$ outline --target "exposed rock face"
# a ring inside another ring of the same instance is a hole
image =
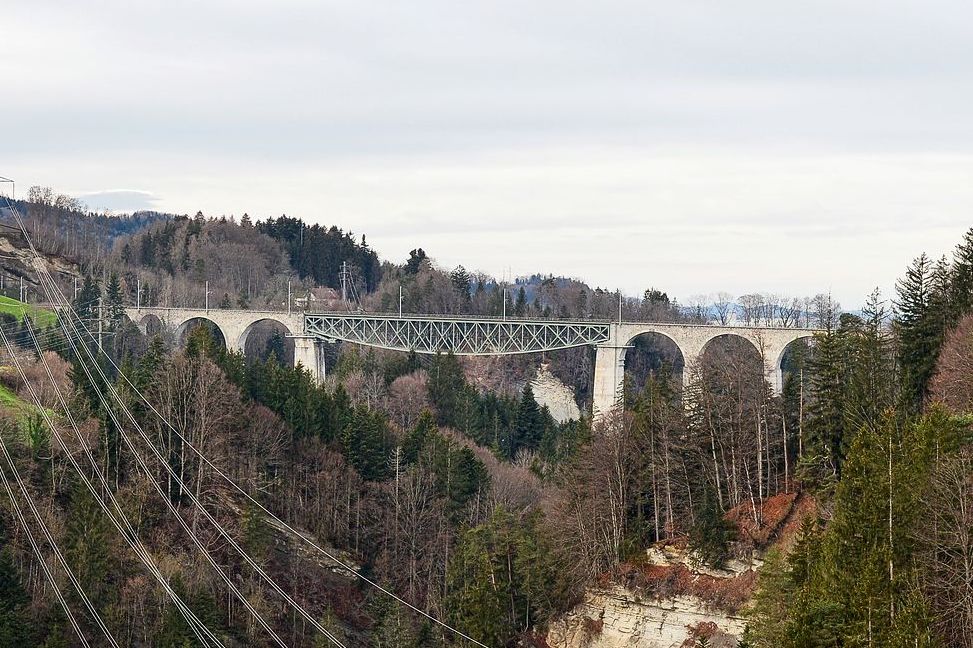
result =
[[[698,598],[691,596],[676,596],[656,601],[639,599],[638,595],[620,586],[615,586],[605,590],[590,591],[583,603],[551,625],[547,638],[547,644],[553,648],[676,648],[695,645],[695,637],[706,635],[712,648],[730,648],[737,645],[737,640],[743,633],[745,622],[742,618],[708,609]]]
[[[580,418],[580,411],[574,398],[573,390],[565,384],[548,370],[546,364],[542,364],[539,369],[537,375],[530,383],[536,399],[540,406],[547,406],[554,419],[561,423],[572,419],[576,420]]]

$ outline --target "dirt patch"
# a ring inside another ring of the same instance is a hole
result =
[[[752,595],[756,581],[756,572],[749,570],[730,578],[718,577],[694,572],[685,565],[660,565],[625,563],[619,567],[616,577],[617,582],[623,583],[629,589],[657,600],[681,596],[694,596],[710,607],[734,614],[743,607]]]
[[[804,493],[782,493],[766,499],[758,507],[759,523],[755,522],[752,505],[744,502],[726,513],[726,518],[737,525],[739,532],[739,541],[742,545],[765,551],[771,545],[782,545],[785,549],[789,547],[806,517],[817,513],[817,506],[813,497]]]

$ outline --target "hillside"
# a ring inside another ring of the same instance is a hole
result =
[[[309,237],[335,256],[297,271],[291,264],[295,240],[253,223],[198,217],[164,219],[114,241],[111,255],[79,266],[54,254],[35,259],[14,236],[2,241],[11,273],[55,272],[65,291],[81,275],[73,311],[62,307],[69,339],[42,304],[0,301],[15,348],[3,360],[1,401],[12,415],[3,420],[13,468],[30,478],[32,494],[51,518],[52,538],[85,559],[84,586],[99,594],[99,612],[152,646],[191,642],[194,629],[146,574],[84,481],[99,474],[125,514],[132,514],[181,590],[228,645],[264,645],[274,633],[287,631],[290,645],[311,648],[329,631],[356,645],[462,645],[458,631],[491,646],[530,644],[577,648],[813,645],[856,634],[868,618],[877,645],[892,645],[921,625],[945,637],[963,636],[966,620],[943,613],[957,592],[940,587],[941,575],[957,568],[942,556],[963,555],[950,532],[952,501],[965,498],[970,437],[965,369],[973,363],[973,230],[948,266],[933,267],[920,256],[902,281],[895,320],[877,294],[859,316],[821,300],[801,318],[823,318],[827,329],[810,345],[794,344],[785,356],[783,393],[770,390],[757,348],[731,339],[717,340],[692,367],[678,364],[662,339],[636,343],[625,361],[625,400],[599,420],[546,409],[533,390],[562,404],[590,387],[590,349],[508,359],[407,354],[341,345],[329,347],[328,376],[321,384],[288,362],[284,337],[268,333],[247,356],[228,350],[202,325],[183,338],[143,335],[119,309],[141,284],[144,302],[196,298],[200,289],[238,291],[236,306],[273,305],[288,280],[314,295],[342,254],[370,259],[367,246],[329,228]],[[464,270],[441,271],[418,248],[402,266],[385,262],[373,286],[359,273],[355,306],[378,308],[403,286],[414,307],[449,313],[488,313],[503,307],[503,289]],[[20,567],[33,561],[22,536],[6,536],[0,575],[14,584],[15,616],[37,643],[63,639],[49,588]],[[618,298],[575,281],[546,278],[509,306],[529,316],[592,316]],[[622,303],[633,317],[693,318],[658,289]],[[740,319],[763,322],[781,317],[780,302],[749,297],[736,306]],[[95,319],[102,299],[104,348],[72,346],[87,335],[69,327],[76,318]],[[23,313],[46,330],[38,349],[24,333]],[[244,591],[235,591],[205,557],[208,546]],[[925,290],[935,275],[951,299],[934,298]],[[254,624],[246,600],[264,615],[265,624]],[[75,455],[89,461],[94,472],[74,468]],[[921,534],[924,518],[942,522]]]

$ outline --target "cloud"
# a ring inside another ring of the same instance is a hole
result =
[[[136,190],[105,190],[79,194],[75,197],[94,211],[107,211],[119,213],[130,213],[135,211],[156,209],[161,201],[153,192]]]
[[[36,0],[4,12],[5,44],[16,55],[0,59],[5,94],[0,122],[19,125],[4,134],[4,153],[19,166],[0,169],[21,183],[68,187],[144,186],[148,196],[86,201],[120,210],[152,206],[179,213],[293,215],[352,229],[388,257],[400,260],[418,244],[450,266],[458,263],[492,272],[559,271],[634,293],[651,284],[681,295],[717,290],[804,292],[833,289],[846,304],[858,303],[874,285],[889,287],[913,255],[946,253],[968,225],[973,188],[973,4],[956,0],[821,0],[811,3],[747,0],[732,3],[611,0],[597,3],[419,0],[414,3],[298,0],[143,3],[107,0],[93,7],[63,0]]]

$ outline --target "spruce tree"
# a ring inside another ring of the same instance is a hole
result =
[[[518,317],[524,317],[527,313],[528,303],[525,288],[520,285],[514,307],[514,314]]]
[[[952,314],[952,321],[957,321],[963,316],[973,311],[973,227],[965,233],[963,240],[957,247],[954,254],[950,279]]]
[[[29,630],[30,626],[28,612],[29,596],[24,588],[19,574],[14,563],[9,547],[4,547],[0,552],[0,647],[16,647],[28,645],[30,636]]]
[[[429,372],[428,389],[430,400],[436,408],[438,424],[461,429],[462,411],[466,383],[462,368],[457,357],[451,353],[446,354],[437,354],[433,359]]]
[[[704,563],[716,568],[721,568],[729,557],[730,553],[730,543],[736,538],[736,528],[733,523],[726,520],[714,488],[707,481],[704,486],[701,506],[695,515],[695,521],[690,531],[690,545]]]
[[[103,316],[109,321],[109,326],[113,328],[124,313],[124,309],[123,296],[120,281],[117,273],[112,272],[109,278],[105,293]]]
[[[940,342],[931,309],[933,267],[927,256],[923,254],[914,261],[907,270],[905,277],[897,282],[898,299],[896,324],[899,338],[899,358],[904,402],[908,410],[915,412],[919,410],[927,394],[928,383],[933,373]]]
[[[837,480],[840,475],[846,440],[845,415],[849,370],[849,339],[851,335],[847,326],[840,326],[836,329],[816,336],[813,354],[808,363],[812,398],[809,404],[803,458],[799,470],[808,485],[825,487]]]
[[[507,455],[512,460],[521,449],[535,450],[539,445],[545,431],[544,418],[531,387],[528,382],[523,389],[517,412],[514,433],[511,439]]]
[[[101,296],[101,290],[97,283],[93,281],[92,277],[86,273],[82,287],[73,301],[72,306],[74,310],[82,320],[90,321],[98,316],[98,301]]]

